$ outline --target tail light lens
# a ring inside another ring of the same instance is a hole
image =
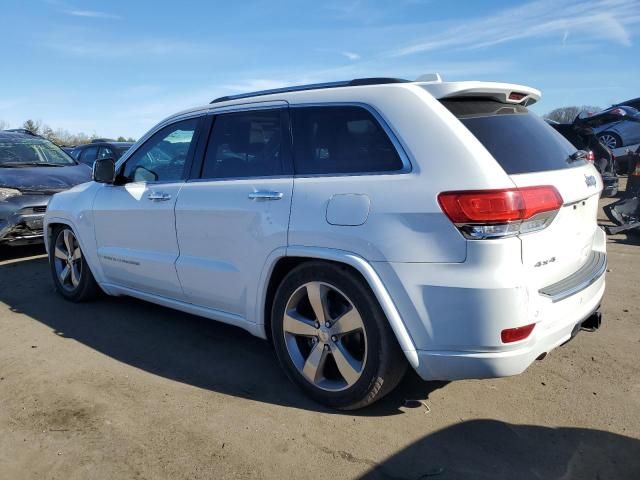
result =
[[[594,163],[595,159],[595,156],[593,151],[589,150],[587,153],[586,160],[592,163]]]
[[[634,171],[630,174],[633,176],[640,176],[640,160],[636,161],[636,163]]]
[[[510,343],[518,341],[525,339],[530,335],[534,328],[536,324],[530,324],[525,326],[513,328],[502,330],[501,335],[501,339],[503,343]]]
[[[472,239],[500,238],[544,229],[549,225],[563,204],[563,199],[554,186],[536,186],[520,188],[492,190],[444,192],[438,195],[438,201],[443,211],[447,216],[467,238]]]

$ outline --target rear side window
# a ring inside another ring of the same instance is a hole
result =
[[[471,132],[485,147],[508,174],[520,174],[571,168],[584,165],[584,160],[571,161],[570,156],[576,151],[575,147],[543,120],[520,105],[506,104],[491,100],[479,99],[450,99],[441,101]]]
[[[283,134],[283,114],[281,109],[230,113],[217,115],[214,120],[213,128],[207,148],[202,175],[202,179],[216,179],[258,177],[284,175],[289,169],[285,168],[289,161],[287,157],[290,147],[287,135]]]
[[[337,174],[360,173],[391,172],[402,170],[404,165],[395,147],[382,127],[370,112],[364,108],[355,106],[321,106],[317,107],[295,107],[291,109],[296,174]]]

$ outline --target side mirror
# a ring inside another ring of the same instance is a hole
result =
[[[112,158],[102,158],[95,161],[93,165],[92,177],[95,182],[110,184],[114,184],[116,176],[115,167],[115,160]]]

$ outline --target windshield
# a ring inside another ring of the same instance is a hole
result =
[[[466,99],[445,99],[441,101],[467,128],[483,145],[509,175],[563,169],[584,165],[585,161],[575,158],[576,148],[561,135],[543,120],[520,105],[506,104],[486,99]]]
[[[20,138],[8,140],[4,139],[0,140],[0,167],[5,166],[64,166],[75,165],[74,161],[71,157],[58,147],[46,139],[40,138]]]

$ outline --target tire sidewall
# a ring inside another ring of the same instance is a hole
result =
[[[321,403],[343,408],[358,402],[368,395],[378,378],[386,353],[383,343],[385,331],[384,324],[386,320],[368,286],[345,268],[330,264],[313,262],[297,267],[286,276],[276,293],[272,311],[271,333],[277,357],[288,377],[310,396]],[[296,368],[289,356],[283,333],[283,319],[285,309],[290,297],[301,285],[313,281],[323,282],[331,285],[346,295],[359,312],[364,324],[367,344],[367,356],[364,370],[357,382],[346,390],[335,392],[322,390],[308,382]]]

